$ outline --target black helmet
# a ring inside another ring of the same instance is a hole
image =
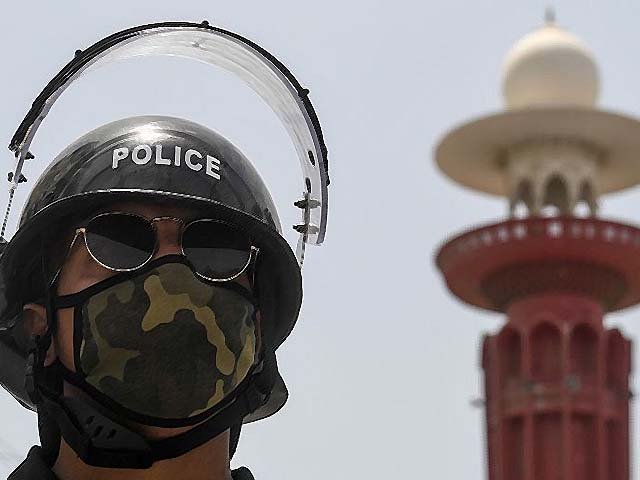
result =
[[[196,209],[206,215],[235,224],[250,233],[253,243],[260,249],[257,288],[267,339],[274,349],[278,347],[293,328],[299,311],[302,295],[300,268],[293,252],[280,234],[280,225],[272,199],[262,180],[248,159],[224,137],[202,126],[189,121],[170,117],[142,116],[113,122],[84,135],[61,153],[38,180],[24,208],[19,230],[6,247],[0,260],[0,303],[3,312],[0,325],[7,328],[0,337],[0,349],[10,347],[26,358],[26,351],[20,352],[11,330],[19,325],[21,308],[26,302],[42,299],[50,276],[42,268],[49,260],[42,257],[42,246],[51,244],[59,225],[66,225],[110,204],[125,201],[151,201]],[[24,391],[24,380],[16,385],[4,378],[4,371],[25,368],[23,359],[20,365],[11,366],[4,361],[0,373],[3,385],[24,402],[29,401]],[[286,390],[272,394],[272,403],[276,398],[279,405],[267,404],[252,415],[253,419],[271,414],[286,400]]]
[[[50,83],[36,100],[12,140],[10,147],[16,154],[17,166],[10,176],[11,186],[8,213],[17,185],[26,180],[22,173],[24,161],[32,157],[29,149],[36,132],[52,105],[69,85],[88,69],[110,60],[148,53],[186,56],[222,66],[239,74],[269,103],[288,128],[303,168],[303,195],[295,204],[303,213],[303,223],[294,227],[301,235],[296,256],[281,234],[281,228],[271,196],[255,169],[239,150],[219,134],[187,120],[158,116],[142,116],[114,122],[99,128],[77,140],[56,158],[36,183],[23,211],[18,231],[9,242],[4,241],[5,218],[0,243],[0,383],[24,405],[33,409],[34,405],[25,389],[25,374],[28,352],[22,337],[21,309],[24,303],[42,298],[46,287],[48,261],[40,255],[58,227],[114,202],[146,200],[197,209],[211,216],[234,224],[248,232],[259,251],[256,281],[265,339],[272,353],[285,340],[296,322],[302,298],[301,273],[304,245],[322,243],[326,226],[328,176],[325,147],[317,118],[304,89],[281,63],[262,48],[235,34],[205,24],[169,23],[141,26],[112,35],[77,55]],[[272,355],[273,378],[265,403],[253,409],[243,419],[244,423],[272,415],[286,402],[287,392]]]

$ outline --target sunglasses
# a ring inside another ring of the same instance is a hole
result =
[[[82,236],[86,249],[95,261],[111,271],[122,272],[132,271],[141,268],[152,259],[157,250],[158,242],[156,223],[160,221],[172,221],[180,224],[181,247],[182,253],[193,266],[197,274],[207,280],[214,282],[232,281],[246,271],[255,259],[259,249],[252,245],[250,237],[243,231],[223,221],[212,219],[199,219],[187,222],[175,217],[157,217],[150,220],[137,214],[116,212],[107,212],[91,218],[84,227],[78,228],[69,248]]]

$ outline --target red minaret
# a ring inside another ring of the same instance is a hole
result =
[[[604,327],[603,314],[640,303],[640,229],[596,217],[599,195],[640,184],[640,121],[596,108],[598,73],[594,58],[582,42],[547,18],[547,25],[520,39],[507,56],[502,86],[507,110],[460,126],[443,137],[436,150],[436,162],[448,176],[467,187],[509,198],[510,219],[471,230],[448,241],[437,254],[437,263],[451,292],[466,303],[488,310],[506,313],[507,323],[498,333],[484,337],[482,356],[485,379],[488,474],[490,480],[629,480],[629,376],[631,368],[631,343],[617,330]]]

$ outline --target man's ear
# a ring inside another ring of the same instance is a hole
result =
[[[23,306],[23,326],[26,336],[31,339],[36,336],[43,336],[48,330],[47,314],[45,306],[33,303],[30,303]],[[44,366],[48,366],[52,364],[57,357],[53,340],[47,352],[47,354],[44,362]]]

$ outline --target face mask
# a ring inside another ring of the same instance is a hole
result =
[[[255,315],[256,310],[252,297],[243,287],[231,282],[216,283],[201,280],[182,256],[168,256],[151,263],[141,270],[119,274],[76,294],[55,299],[55,309],[74,307],[74,372],[59,364],[64,378],[113,413],[142,424],[169,427],[193,425],[223,409],[242,391],[257,361],[258,337]]]

